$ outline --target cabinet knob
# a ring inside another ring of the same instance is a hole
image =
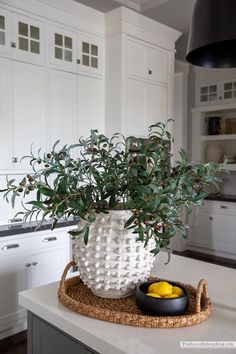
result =
[[[219,208],[222,209],[227,209],[229,208],[225,205],[219,205]]]
[[[209,220],[213,220],[213,217],[209,217]]]
[[[78,58],[76,61],[77,64],[80,64],[81,62],[80,58],[79,60]]]
[[[11,46],[12,48],[16,48],[16,43],[15,42],[11,42]]]
[[[37,262],[33,262],[32,265],[35,266],[39,263]]]
[[[18,158],[16,157],[12,157],[12,163],[17,163],[18,162]]]
[[[26,266],[27,267],[29,268],[31,265],[31,263],[27,263]]]
[[[148,74],[151,75],[152,75],[152,70],[148,70]]]

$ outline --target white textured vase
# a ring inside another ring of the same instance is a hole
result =
[[[91,224],[90,229],[88,244],[84,245],[83,237],[76,237],[75,252],[75,259],[77,263],[82,281],[90,288],[95,295],[106,298],[123,298],[132,294],[135,288],[138,283],[146,280],[150,274],[155,257],[149,251],[154,248],[155,242],[151,239],[145,249],[143,243],[136,241],[137,235],[132,233],[132,229],[130,230],[124,229],[124,224],[132,215],[130,211],[120,210],[112,211],[108,214],[98,214],[95,222]]]

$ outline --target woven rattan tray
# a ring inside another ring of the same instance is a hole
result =
[[[183,285],[189,290],[189,305],[186,314],[179,316],[149,316],[143,315],[136,305],[135,299],[134,295],[124,299],[106,299],[95,296],[83,283],[78,276],[66,280],[66,276],[70,268],[76,264],[71,261],[66,267],[63,273],[58,292],[59,301],[73,311],[90,317],[106,321],[122,324],[140,327],[158,328],[173,328],[190,326],[204,321],[209,317],[212,308],[210,300],[208,296],[207,282],[203,278],[199,283],[197,289],[189,285],[178,282],[179,285]],[[161,280],[156,278],[150,278],[154,279]]]

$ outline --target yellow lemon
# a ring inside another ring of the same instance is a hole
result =
[[[173,294],[166,295],[165,298],[177,298],[180,296],[178,294],[172,293]]]
[[[156,282],[151,284],[148,289],[148,293],[154,293],[160,295],[162,297],[163,297],[172,293],[172,285],[167,282]]]
[[[161,298],[161,296],[155,293],[148,293],[147,295],[152,297]]]
[[[176,286],[172,286],[172,293],[175,294],[180,295],[178,296],[183,296],[184,294],[184,292],[180,287]]]

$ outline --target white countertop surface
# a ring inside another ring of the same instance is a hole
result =
[[[209,319],[205,322],[191,327],[172,329],[154,329],[140,328],[116,324],[97,320],[74,313],[59,303],[57,296],[59,282],[21,292],[19,297],[21,305],[60,329],[102,354],[159,354],[196,353],[200,349],[180,349],[180,341],[236,341],[236,270],[178,256],[172,255],[170,263],[165,265],[167,255],[162,251],[156,261],[152,274],[162,278],[184,282],[196,286],[201,278],[207,279],[209,287],[209,294],[213,303],[213,312]],[[232,349],[205,349],[204,352],[209,353],[236,353],[236,348]]]

